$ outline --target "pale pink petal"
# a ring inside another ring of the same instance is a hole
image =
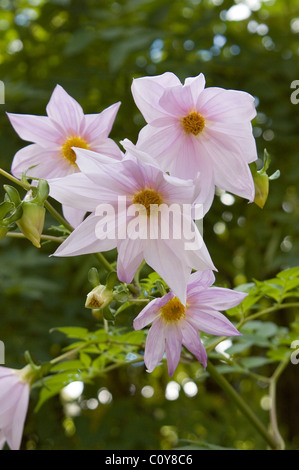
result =
[[[237,123],[243,120],[252,120],[256,115],[256,111],[254,103],[254,97],[247,93],[242,91],[232,90],[224,90],[218,93],[218,89],[214,96],[204,104],[200,103],[200,111],[207,120],[218,121],[229,123]],[[202,92],[201,98],[204,100],[204,96],[206,92],[208,93],[209,88]]]
[[[247,199],[251,202],[254,200],[255,193],[253,180],[251,172],[246,160],[241,156],[231,152],[229,148],[229,137],[220,139],[216,134],[210,133],[208,138],[202,139],[199,143],[207,154],[213,160],[215,183],[219,188]]]
[[[112,139],[108,138],[106,138],[106,139],[102,141],[95,144],[91,145],[91,149],[96,152],[107,156],[112,158],[116,160],[122,160],[124,156],[123,153],[118,146]]]
[[[177,86],[165,90],[159,101],[159,104],[163,110],[165,110],[167,114],[181,118],[187,116],[190,112],[194,110],[196,103],[194,99],[192,91],[193,91],[191,86],[182,87],[184,86]]]
[[[62,208],[64,217],[71,226],[75,228],[79,225],[80,225],[83,220],[86,213],[86,211],[85,210],[81,210],[76,208],[63,205]]]
[[[96,234],[97,230],[97,222],[100,222],[100,218],[91,214],[77,227],[59,247],[52,256],[66,257],[71,256],[75,256],[105,251],[108,251],[116,247],[116,240],[107,238],[102,240],[98,238]]]
[[[199,307],[192,305],[188,310],[188,322],[201,331],[213,335],[222,336],[236,336],[240,335],[239,331],[235,328],[233,324],[221,313],[215,310],[208,307]]]
[[[49,179],[48,181],[50,189],[50,196],[64,205],[78,209],[87,212],[91,212],[95,211],[101,199],[101,193],[97,185],[90,180],[87,176],[82,173],[77,173],[60,178]]]
[[[184,83],[184,87],[189,87],[192,94],[194,104],[195,103],[197,103],[197,99],[200,94],[204,89],[205,85],[205,78],[203,74],[202,73],[195,77],[187,77]]]
[[[20,447],[23,432],[24,424],[27,412],[29,399],[29,384],[20,384],[19,386],[22,388],[20,397],[18,401],[14,410],[14,414],[12,422],[9,430],[6,436],[9,447],[13,450],[18,450]]]
[[[55,150],[64,141],[64,136],[62,132],[58,130],[48,117],[42,116],[16,114],[8,113],[8,117],[15,130],[22,139],[27,141],[36,143],[47,150]]]
[[[64,135],[81,135],[84,129],[84,115],[83,110],[79,103],[66,92],[60,85],[56,85],[46,108],[47,113],[49,117],[54,122]]]
[[[164,327],[163,323],[160,319],[156,319],[158,320],[154,321],[148,333],[146,341],[144,357],[144,361],[147,368],[148,372],[152,372],[158,364],[162,359],[165,351],[165,340]]]
[[[11,400],[11,390],[19,384],[19,379],[17,375],[15,374],[9,373],[10,369],[7,369],[7,371],[8,375],[0,377],[1,382],[0,383],[0,397],[1,407],[0,414],[5,411],[10,406]],[[7,396],[10,400],[6,401]]]
[[[113,163],[95,165],[93,160],[91,171],[88,170],[89,162],[82,159],[83,152],[79,151],[78,153],[78,165],[88,177],[92,181],[98,186],[99,194],[99,202],[103,202],[114,201],[116,204],[119,196],[129,196],[136,193],[139,189],[139,179],[142,178],[142,173],[136,162],[128,159],[121,161],[114,160]]]
[[[201,362],[204,368],[206,368],[207,362],[207,354],[205,349],[202,343],[199,335],[197,329],[194,328],[194,326],[188,323],[188,320],[186,320],[182,329],[182,333],[183,337],[182,341],[184,346],[197,358],[199,362]]]
[[[168,369],[169,376],[172,376],[179,362],[181,354],[182,341],[183,339],[182,332],[179,325],[174,322],[169,322],[164,326],[166,342],[166,353]]]
[[[229,144],[231,149],[234,148],[234,152],[239,153],[249,164],[257,159],[257,152],[256,143],[252,131],[252,127],[250,122],[235,123],[233,124],[218,122],[215,121],[208,124],[209,131],[219,135],[219,139],[223,139],[228,140],[227,138],[229,135]]]
[[[143,328],[155,320],[155,318],[159,315],[159,311],[161,307],[165,305],[172,297],[173,299],[173,295],[170,291],[169,293],[160,298],[156,298],[147,304],[133,321],[133,325],[135,330],[139,330]]]
[[[184,305],[186,302],[186,292],[187,284],[191,271],[191,267],[185,260],[184,251],[180,240],[163,240],[153,239],[148,241],[145,251],[144,256],[146,263],[154,269],[164,280],[174,293]]]
[[[18,402],[22,392],[22,385],[19,381],[9,388],[10,393],[5,397],[3,397],[7,399],[1,403],[0,414],[0,423],[1,427],[5,432],[7,436],[7,431],[11,426],[12,421],[16,405]],[[1,383],[1,387],[6,385]]]
[[[6,441],[6,439],[2,430],[0,428],[0,450],[2,450]]]
[[[129,238],[125,239],[127,240],[122,240],[118,245],[117,269],[118,279],[122,282],[129,284],[132,281],[135,274],[140,265],[143,260],[143,256],[145,240],[137,239],[133,240]]]
[[[110,133],[117,113],[119,109],[121,103],[117,102],[104,110],[98,114],[89,114],[85,115],[85,128],[83,134],[87,140],[90,146],[94,147],[97,143],[102,141],[107,138]]]
[[[154,119],[160,117],[164,114],[158,103],[159,99],[162,95],[165,89],[169,87],[180,85],[179,79],[171,72],[167,72],[163,74],[153,77],[143,77],[136,79],[134,79],[131,88],[133,97],[137,106],[143,115],[146,121],[149,122]]]
[[[82,172],[88,174],[96,173],[101,170],[104,164],[112,164],[117,162],[121,159],[116,159],[115,157],[98,151],[94,151],[86,149],[73,147],[73,149],[76,154],[76,163]]]
[[[227,310],[236,306],[239,305],[248,294],[225,288],[217,287],[211,287],[200,292],[196,294],[195,285],[192,280],[193,287],[194,293],[192,296],[192,304],[189,294],[188,297],[191,305],[196,305],[198,308],[207,306],[215,309],[216,310]],[[192,292],[190,288],[190,282],[188,285],[188,294]]]
[[[196,103],[196,112],[206,114],[206,110],[208,109],[208,105],[210,101],[211,100],[217,95],[223,93],[224,89],[219,87],[210,87],[206,88],[198,95]]]
[[[152,158],[156,159],[160,166],[164,171],[168,171],[172,174],[184,178],[184,175],[177,174],[172,170],[176,163],[175,161],[178,153],[177,148],[179,145],[181,148],[181,139],[183,135],[183,130],[178,128],[177,125],[172,125],[164,128],[155,128],[149,125],[145,125],[139,133],[136,146],[142,151],[148,153]]]
[[[205,271],[197,271],[191,274],[190,279],[188,283],[188,294],[190,291],[190,293],[197,288],[203,287],[207,288],[211,286],[215,281],[215,276],[212,270],[207,270]]]
[[[161,167],[158,160],[154,158],[148,153],[145,151],[141,150],[139,146],[135,145],[128,139],[123,139],[125,140],[120,141],[121,145],[123,146],[126,151],[124,158],[125,160],[128,159],[135,161],[137,161],[136,160],[149,165],[154,166],[157,168],[161,169]]]
[[[197,227],[194,221],[189,221],[190,225],[189,229],[187,223],[185,225],[184,231],[189,235],[184,237],[184,256],[185,262],[189,264],[194,270],[199,270],[204,271],[209,270],[213,270],[218,271],[214,265],[209,252]]]
[[[11,171],[14,176],[21,178],[24,171],[28,176],[47,179],[50,178],[60,177],[75,170],[75,168],[72,170],[73,165],[66,161],[60,154],[58,150],[50,150],[48,151],[36,144],[32,144],[19,150],[15,155],[12,164]]]
[[[193,180],[189,179],[189,180],[179,178],[175,176],[164,173],[163,175],[163,179],[160,184],[156,186],[157,190],[164,196],[164,202],[168,204],[172,204],[172,203],[181,205],[186,204],[191,205],[194,200],[194,184]]]

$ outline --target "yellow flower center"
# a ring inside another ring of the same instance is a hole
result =
[[[144,206],[147,212],[147,215],[150,216],[150,213],[151,205],[155,205],[154,204],[159,206],[162,202],[162,198],[160,194],[154,190],[152,189],[143,189],[134,195],[133,200],[133,204],[140,204]]]
[[[67,159],[71,164],[76,164],[76,155],[72,147],[76,147],[85,149],[89,149],[89,146],[86,141],[82,138],[78,136],[73,136],[69,138],[68,138],[62,146],[62,149],[61,147],[63,157]]]
[[[184,129],[187,134],[191,133],[196,136],[197,135],[204,129],[205,125],[205,121],[204,117],[196,112],[190,112],[188,115],[183,118],[182,119],[182,124]]]
[[[179,320],[183,317],[185,316],[185,308],[184,306],[177,297],[174,297],[166,303],[161,309],[161,315],[164,320],[168,322],[175,322]]]

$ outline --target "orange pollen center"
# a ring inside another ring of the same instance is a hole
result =
[[[75,136],[68,138],[62,146],[61,148],[63,157],[67,159],[71,164],[75,164],[76,162],[76,155],[72,147],[76,147],[85,149],[89,149],[89,146],[86,141],[82,138],[78,136]]]
[[[185,316],[185,308],[184,306],[177,297],[174,297],[166,303],[161,309],[161,315],[164,320],[168,322],[175,322],[179,320],[183,317]]]
[[[162,202],[162,198],[160,194],[154,190],[152,189],[143,189],[134,195],[133,200],[133,204],[139,204],[144,206],[147,212],[148,217],[150,215],[151,205],[154,205],[159,206]]]
[[[184,129],[187,134],[191,133],[196,136],[197,135],[204,129],[205,125],[205,119],[201,115],[196,112],[190,112],[186,117],[182,118],[182,124]]]

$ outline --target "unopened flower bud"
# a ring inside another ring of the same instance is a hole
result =
[[[0,224],[0,241],[5,237],[8,231],[8,227]]]
[[[26,238],[30,240],[35,247],[40,248],[40,238],[43,230],[45,218],[45,208],[37,203],[30,201],[23,201],[22,204],[23,214],[20,220],[17,221],[17,225]]]
[[[111,290],[107,289],[107,287],[103,285],[97,285],[87,296],[87,297],[85,305],[86,308],[95,309],[102,309],[109,305],[113,299],[113,294]]]
[[[263,208],[267,200],[269,191],[269,178],[266,172],[256,172],[254,175],[255,193],[255,197],[254,202],[261,208]]]

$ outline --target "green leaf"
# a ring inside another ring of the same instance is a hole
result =
[[[264,365],[272,362],[272,360],[268,358],[264,357],[255,356],[251,356],[251,357],[242,358],[240,361],[242,365],[246,368],[250,369],[252,368],[256,368],[260,367]]]
[[[69,338],[71,338],[88,339],[88,335],[89,333],[87,329],[86,328],[78,327],[57,327],[50,331],[59,331],[64,334]]]

